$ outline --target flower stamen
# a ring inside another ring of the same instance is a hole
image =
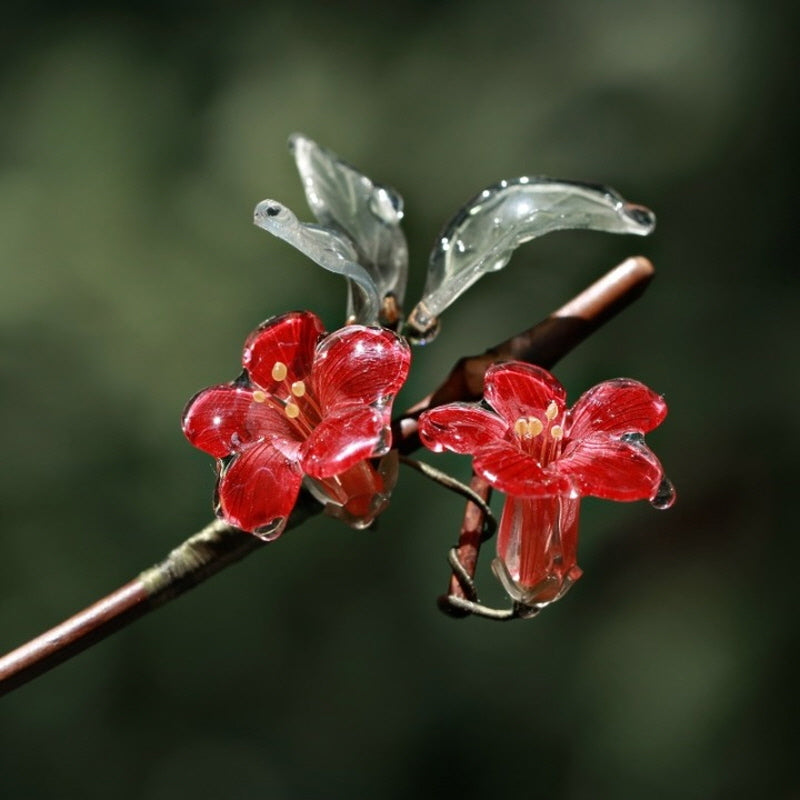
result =
[[[530,437],[535,437],[539,435],[544,428],[543,424],[538,418],[534,417],[528,417],[528,429]]]
[[[550,422],[557,416],[558,412],[558,407],[555,401],[552,399],[545,412],[545,415]]]
[[[273,380],[278,381],[283,381],[286,377],[288,373],[288,369],[286,364],[278,360],[273,366],[271,373]]]
[[[299,380],[292,383],[291,388],[291,392],[294,396],[299,398],[304,396],[306,393],[306,386],[304,381]]]
[[[255,390],[252,395],[253,401],[257,403],[264,403],[267,399],[267,394],[260,390]]]
[[[285,405],[284,412],[287,417],[291,419],[296,419],[300,414],[300,409],[298,405],[290,401]]]
[[[521,417],[514,423],[514,433],[520,438],[529,439],[534,438],[540,434],[544,428],[543,424],[537,417]]]

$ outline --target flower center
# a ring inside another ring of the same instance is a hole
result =
[[[254,391],[252,397],[254,402],[261,403],[268,402],[282,411],[285,415],[306,438],[321,420],[322,414],[312,395],[308,393],[306,383],[302,380],[295,380],[291,384],[287,381],[288,367],[284,362],[276,361],[271,369],[271,377],[279,384],[271,394],[259,389]]]
[[[544,420],[535,416],[521,417],[516,420],[513,427],[514,432],[522,448],[539,461],[540,465],[544,467],[560,455],[564,431],[559,415],[559,409],[555,401],[551,401],[544,413]]]

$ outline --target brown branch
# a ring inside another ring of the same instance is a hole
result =
[[[484,513],[478,505],[468,501],[465,510],[456,551],[457,559],[471,579],[475,574],[481,545],[484,538]],[[467,599],[467,595],[454,572],[450,578],[447,594],[438,597],[438,606],[445,613],[454,617],[467,617],[470,612],[451,604],[448,598],[452,596]],[[493,488],[480,476],[473,475],[469,485],[471,490],[477,494],[487,505]]]
[[[265,542],[216,520],[171,552],[164,561],[148,570],[124,586],[47,632],[0,658],[0,695],[6,693],[79,653],[127,624],[176,597],[262,546]],[[429,406],[456,399],[469,400],[481,396],[483,372],[492,361],[515,358],[547,365],[565,354],[611,316],[641,294],[653,271],[651,264],[642,258],[628,260],[534,328],[491,349],[485,355],[461,360],[440,388],[393,423],[394,443],[403,454],[419,446],[416,420],[420,412]],[[322,508],[308,499],[302,497],[288,524],[295,526]]]

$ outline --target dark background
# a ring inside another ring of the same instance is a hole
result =
[[[283,798],[298,797],[797,798],[797,570],[798,302],[796,271],[796,15],[787,4],[729,0],[526,2],[400,2],[381,8],[367,4],[170,2],[134,5],[7,3],[0,38],[0,442],[0,651],[10,649],[131,578],[209,520],[213,465],[184,441],[177,424],[185,400],[199,388],[236,376],[243,336],[263,318],[295,308],[312,308],[333,328],[343,320],[344,286],[250,223],[255,202],[274,196],[309,218],[285,140],[301,130],[404,194],[412,267],[409,308],[420,294],[428,251],[441,225],[472,193],[502,177],[540,174],[607,183],[658,213],[657,233],[647,239],[564,232],[524,246],[504,272],[485,278],[446,314],[440,339],[419,351],[400,407],[428,392],[460,354],[477,352],[539,319],[627,255],[642,252],[660,273],[643,299],[564,360],[557,371],[573,398],[598,380],[628,374],[665,393],[672,411],[650,440],[680,491],[673,510],[586,501],[580,559],[586,575],[565,600],[527,624],[448,620],[433,605],[446,583],[445,551],[455,538],[463,503],[408,472],[375,531],[356,532],[319,517],[181,599],[2,700],[0,707],[0,795],[11,798]],[[502,602],[489,573],[480,573],[488,601]],[[468,459],[438,461],[466,479]]]

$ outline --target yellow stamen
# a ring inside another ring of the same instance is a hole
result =
[[[528,435],[532,437],[538,436],[542,431],[544,427],[542,422],[538,418],[534,417],[529,417],[527,423],[528,431]]]
[[[528,421],[524,418],[519,418],[514,425],[514,430],[515,434],[519,437],[524,437],[528,434],[529,426]]]
[[[559,425],[553,425],[550,431],[552,438],[557,440],[562,438],[564,434],[563,428]]]
[[[253,392],[252,398],[254,402],[261,403],[265,402],[267,398],[266,393],[260,390],[257,390]]]
[[[287,417],[291,419],[295,419],[299,416],[300,412],[299,406],[292,402],[288,402],[284,410]]]
[[[294,382],[291,386],[291,390],[292,394],[298,398],[304,396],[306,392],[306,388],[305,383],[301,380]]]
[[[273,379],[277,381],[282,381],[287,377],[288,369],[285,363],[278,361],[273,365],[271,374]]]
[[[557,416],[558,412],[558,407],[555,401],[551,401],[545,413],[546,418],[551,421]]]

